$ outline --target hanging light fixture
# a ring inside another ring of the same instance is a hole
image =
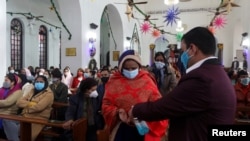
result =
[[[179,3],[179,0],[164,0],[164,3],[167,5],[174,5]]]

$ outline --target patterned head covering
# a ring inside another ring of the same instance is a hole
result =
[[[119,57],[118,68],[120,72],[121,72],[123,64],[126,60],[131,59],[135,61],[141,66],[141,61],[140,57],[136,51],[134,50],[128,50],[124,52],[123,52],[121,56]]]

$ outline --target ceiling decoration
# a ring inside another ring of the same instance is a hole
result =
[[[165,19],[164,22],[167,22],[167,27],[170,23],[172,27],[173,23],[176,23],[176,20],[181,18],[178,17],[179,13],[180,15],[179,8],[177,7],[172,6],[172,7],[168,9],[165,16],[164,15]]]
[[[238,4],[234,3],[234,0],[222,0],[222,2],[220,6],[218,7],[221,8],[226,8],[226,9],[228,13],[231,12],[233,6],[234,7],[240,7]]]

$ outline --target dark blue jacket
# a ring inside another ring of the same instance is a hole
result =
[[[75,95],[70,96],[69,100],[69,104],[70,104],[68,108],[65,116],[66,120],[76,120],[82,118],[83,116],[84,106],[83,108],[84,102],[84,94],[83,94],[79,92]],[[102,116],[100,112],[99,111],[99,101],[98,97],[96,98],[91,98],[91,103],[93,107],[93,112],[95,124],[98,130],[99,129],[103,129],[104,125],[104,121]]]

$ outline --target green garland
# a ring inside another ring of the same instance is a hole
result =
[[[104,11],[106,14],[107,20],[109,25],[111,36],[114,42],[115,46],[115,51],[117,48],[117,44],[114,38],[114,37],[110,23],[109,16],[107,10],[107,6]]]
[[[11,15],[12,17],[13,14],[22,15],[26,17],[26,18],[31,17],[35,18],[37,16],[35,16],[30,13],[26,13],[16,12],[17,13],[13,12],[6,12],[6,13]],[[58,29],[56,28],[61,29],[61,27],[54,25],[44,20],[42,20],[39,18],[35,19],[51,26],[56,27],[54,28]]]
[[[53,1],[54,0],[51,0],[51,3],[54,10],[58,18],[67,32],[68,32],[69,36],[68,40],[71,40],[72,35],[62,20],[62,19],[57,10]]]

